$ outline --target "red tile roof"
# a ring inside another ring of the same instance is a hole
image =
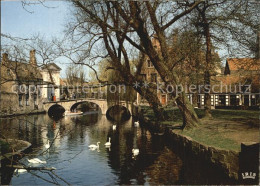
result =
[[[249,58],[228,58],[227,61],[230,71],[243,70],[260,70],[260,61],[259,59]]]
[[[213,92],[215,93],[219,92],[220,93],[228,92],[230,91],[226,91],[220,92],[220,86],[228,86],[228,89],[230,89],[230,85],[231,86],[233,90],[236,85],[246,85],[251,84],[251,86],[252,92],[256,92],[259,93],[260,89],[260,83],[259,78],[260,80],[260,75],[258,74],[256,74],[252,76],[240,76],[236,75],[220,76],[212,76],[211,79],[211,86],[217,85],[219,85],[214,88],[217,92]]]

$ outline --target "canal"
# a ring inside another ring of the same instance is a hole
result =
[[[29,166],[35,166],[28,164],[27,158],[38,158],[47,162],[46,164],[42,164],[39,166],[52,167],[57,168],[54,173],[70,184],[77,185],[99,185],[122,184],[189,184],[226,183],[226,178],[216,174],[208,165],[202,164],[195,160],[189,163],[176,153],[168,148],[166,144],[168,142],[160,136],[152,136],[149,131],[141,126],[136,127],[132,118],[125,122],[115,124],[102,115],[95,113],[86,113],[81,116],[67,116],[57,121],[52,120],[47,114],[23,116],[0,120],[0,124],[1,134],[6,137],[29,141],[32,145],[32,151],[19,161]],[[1,176],[2,184],[21,185],[43,185],[50,184],[45,180],[49,180],[63,185],[66,183],[60,179],[54,179],[45,171],[32,171],[24,173],[11,174],[9,169],[1,167]],[[91,151],[88,146],[100,142],[99,149]],[[47,152],[44,147],[48,139],[52,145]],[[104,144],[108,141],[109,137],[111,138],[111,148],[106,148]],[[139,155],[133,156],[132,149],[139,149]],[[116,124],[116,131],[111,127]],[[187,160],[188,155],[184,156]]]

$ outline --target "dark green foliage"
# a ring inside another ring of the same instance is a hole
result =
[[[9,144],[6,142],[2,140],[0,140],[0,145],[1,149],[0,147],[1,151],[1,154],[4,154],[10,152],[11,149]]]

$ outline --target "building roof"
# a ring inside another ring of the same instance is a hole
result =
[[[60,78],[60,85],[63,86],[67,85],[67,79],[64,79]]]
[[[38,82],[43,80],[42,76],[39,69],[35,66],[32,65],[28,63],[24,63],[15,61],[11,61],[10,60],[3,62],[1,65],[1,72],[3,72],[1,76],[2,76],[1,78],[9,81],[12,80],[23,82],[34,81],[34,82],[37,81]]]
[[[211,88],[215,87],[214,88],[214,90],[212,89],[213,92],[211,93],[228,93],[232,91],[237,90],[234,92],[239,92],[239,86],[250,85],[251,85],[251,92],[258,93],[259,93],[260,89],[260,81],[259,83],[260,76],[259,74],[255,74],[251,76],[250,76],[228,75],[230,76],[212,76],[211,79]],[[227,90],[226,88],[227,86]]]
[[[227,64],[229,68],[230,71],[245,70],[249,70],[251,71],[256,70],[260,70],[260,61],[259,59],[249,58],[228,58],[227,60]]]
[[[53,70],[60,71],[61,69],[59,66],[54,63],[49,63],[45,65],[41,68],[44,69]]]

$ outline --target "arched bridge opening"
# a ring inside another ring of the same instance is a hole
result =
[[[106,115],[107,119],[114,121],[126,121],[130,119],[131,115],[130,111],[125,106],[119,105],[116,105],[112,106],[107,110]]]
[[[82,112],[95,111],[97,111],[101,112],[101,109],[99,105],[95,103],[87,101],[81,101],[83,102],[78,102],[74,104],[70,107],[70,111],[73,112],[79,110]]]
[[[44,103],[44,109],[48,112],[50,116],[62,115],[65,111],[73,111],[71,112],[78,110],[85,112],[90,111],[100,112],[101,110],[102,115],[106,115],[113,120],[120,118],[118,119],[122,120],[120,119],[126,120],[130,118],[131,114],[132,108],[131,104],[127,104],[126,102],[122,101],[118,103],[112,103],[102,99],[84,99],[82,100],[69,100],[65,101],[49,102]],[[119,117],[116,118],[113,116],[117,114],[120,113]]]
[[[58,104],[55,104],[51,106],[48,110],[48,115],[53,118],[57,118],[58,119],[62,117],[64,112],[65,112],[65,108],[62,106]]]

